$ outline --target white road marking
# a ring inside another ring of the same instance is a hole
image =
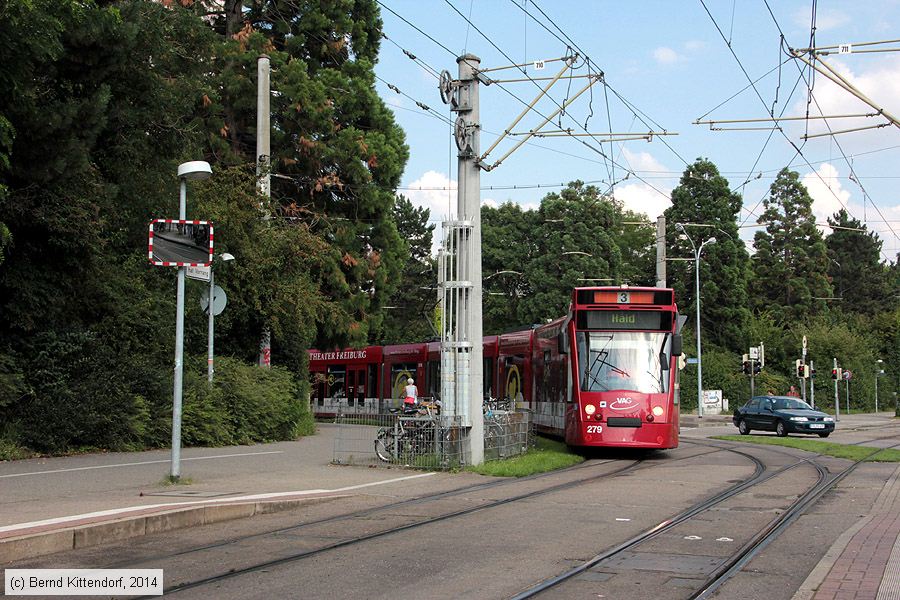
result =
[[[398,482],[435,475],[434,471],[404,477],[333,489],[317,489],[267,493],[234,497],[144,505],[140,505],[43,520],[0,527],[0,533],[35,527],[65,523],[89,518],[115,516],[119,515],[124,516],[130,513],[159,508],[173,508],[224,503],[236,503],[315,494],[320,493],[337,493],[361,488]]]
[[[689,535],[691,536],[686,536],[682,539],[689,540],[700,540],[703,538],[702,537],[694,535]]]
[[[730,542],[735,541],[731,538],[727,537],[719,537],[721,538],[717,538],[716,541],[723,542]]]
[[[160,460],[92,466],[50,470],[0,475],[0,479],[27,476],[50,474],[58,473],[90,470],[155,464],[170,463],[171,459]],[[186,458],[182,457],[180,461],[204,460],[252,456],[283,453],[285,451],[264,451],[266,452],[243,453]]]
[[[621,521],[628,522],[632,520],[629,518],[617,518],[614,520],[619,521]]]

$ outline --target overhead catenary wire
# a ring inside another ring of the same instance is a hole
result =
[[[786,140],[795,150],[805,163],[822,182],[834,197],[849,214],[852,214],[844,201],[831,189],[818,172],[808,161],[802,151],[802,148],[796,145],[787,135],[784,131],[779,129],[779,131]],[[700,0],[701,4],[728,48],[740,69],[748,81],[753,81],[742,62],[732,47],[727,44],[727,40],[724,35],[721,28],[707,6],[705,0]],[[768,113],[768,107],[755,85],[751,86]],[[768,7],[773,19],[775,18],[766,0],[766,6]],[[776,24],[781,31],[781,29],[776,20]]]
[[[473,22],[471,27],[508,60],[512,64],[516,63],[506,52],[496,45],[492,39],[481,31]],[[581,144],[604,157],[609,158],[601,148],[597,148],[582,139],[577,138],[573,138]],[[661,190],[647,181],[642,180],[643,183],[656,192],[668,199],[671,198],[669,194]],[[521,103],[526,105],[526,102],[508,90],[502,85],[498,85],[499,88]],[[463,19],[467,20],[466,16],[459,11],[449,0],[444,0],[447,5]],[[533,108],[533,111],[544,119],[548,118],[539,111]],[[562,113],[564,112],[562,107],[557,101],[553,100]],[[573,120],[580,126],[577,120],[572,119],[571,115],[566,112],[566,116]],[[541,88],[537,82],[533,82],[536,87]],[[523,74],[528,78],[528,74],[523,70]]]

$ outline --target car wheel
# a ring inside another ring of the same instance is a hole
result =
[[[783,421],[779,420],[776,424],[776,435],[780,437],[785,437],[788,433],[786,429],[785,425]]]
[[[741,419],[738,423],[738,430],[741,435],[747,435],[752,431],[748,425],[745,420]]]
[[[830,432],[824,432],[817,435],[822,438],[827,438],[830,434]]]

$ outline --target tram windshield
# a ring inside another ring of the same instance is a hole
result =
[[[647,332],[619,331],[613,332],[581,331],[576,333],[581,385],[581,391],[599,392],[614,390],[626,390],[641,393],[667,393],[669,386],[669,371],[663,369],[661,358],[667,359],[670,354],[671,334],[663,332]]]

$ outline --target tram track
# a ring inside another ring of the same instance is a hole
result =
[[[254,562],[249,565],[189,581],[180,582],[165,588],[164,594],[173,594],[214,584],[233,578],[308,559],[325,553],[464,516],[597,482],[603,479],[625,475],[641,469],[657,466],[648,464],[648,459],[635,459],[618,468],[595,475],[548,486],[481,504],[357,536],[302,551],[289,553],[270,560]],[[217,543],[160,556],[128,561],[115,565],[120,568],[138,568],[143,564],[164,559],[175,559],[256,539],[300,530],[323,524],[351,521],[393,511],[398,508],[427,503],[475,492],[507,486],[515,486],[551,477],[589,469],[619,461],[614,459],[597,462],[593,461],[560,471],[550,472],[513,480],[506,479],[477,484],[381,506],[239,537]],[[663,464],[667,465],[708,455],[728,449],[724,448],[712,448],[708,451],[666,460]]]
[[[757,465],[757,473],[745,481],[709,498],[646,530],[626,541],[597,555],[589,560],[554,577],[546,580],[513,596],[513,600],[522,600],[536,597],[551,591],[556,595],[563,594],[561,588],[580,575],[594,568],[603,568],[603,564],[643,544],[713,508],[800,465],[809,464],[816,470],[816,482],[785,509],[783,513],[771,520],[736,551],[724,559],[702,580],[698,579],[696,588],[684,597],[689,600],[704,600],[710,597],[726,582],[738,572],[805,512],[861,464],[885,448],[879,448],[829,479],[829,470],[815,460],[823,455],[803,458],[764,475],[759,473],[760,460],[750,457]],[[694,440],[683,442],[734,451],[750,458],[747,453],[714,443]],[[757,448],[798,459],[797,455],[772,446],[760,446]]]

